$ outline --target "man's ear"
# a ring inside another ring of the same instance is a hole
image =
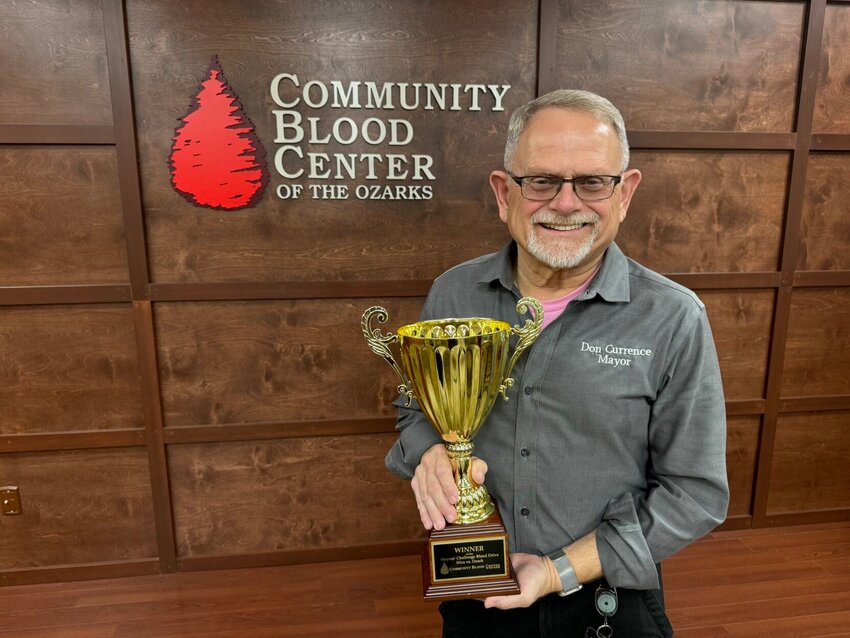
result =
[[[623,174],[623,178],[620,184],[621,191],[620,194],[620,217],[619,221],[622,222],[626,217],[629,205],[636,190],[642,178],[640,171],[636,169],[630,169]]]
[[[499,215],[503,222],[507,222],[508,200],[509,187],[508,184],[509,176],[505,171],[499,170],[495,170],[490,173],[489,182],[495,195],[499,211]]]

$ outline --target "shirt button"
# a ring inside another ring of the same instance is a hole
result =
[[[530,386],[526,386],[524,389],[525,394],[527,395],[531,395],[533,392],[533,388]]]
[[[522,448],[520,453],[522,457],[526,458],[530,455],[530,451],[526,448]]]
[[[530,512],[528,508],[523,507],[520,511],[521,515],[524,516],[528,516]]]

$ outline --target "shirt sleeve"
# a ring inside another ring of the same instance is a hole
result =
[[[399,435],[385,457],[385,465],[392,472],[406,479],[412,478],[416,467],[425,451],[442,440],[435,429],[421,411],[414,400],[408,408],[403,407],[404,401],[394,403],[400,408],[396,426]]]
[[[619,495],[609,502],[597,532],[597,545],[604,573],[610,585],[638,589],[652,589],[660,587],[655,564],[706,534],[726,518],[729,496],[725,457],[726,433],[725,406],[717,355],[705,311],[702,306],[690,326],[683,324],[674,339],[662,383],[651,409],[649,428],[649,457],[646,492]]]

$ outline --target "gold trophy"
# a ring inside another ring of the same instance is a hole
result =
[[[490,412],[499,393],[507,401],[507,391],[515,382],[509,375],[520,355],[538,336],[542,328],[543,308],[537,299],[525,296],[517,304],[517,312],[524,315],[532,307],[535,313],[522,327],[498,320],[482,318],[452,318],[419,322],[401,327],[396,334],[383,334],[371,325],[373,317],[383,324],[389,317],[385,308],[374,306],[364,312],[361,323],[363,334],[371,350],[389,363],[400,380],[399,393],[407,397],[407,407],[414,397],[445,443],[448,454],[455,466],[455,480],[459,494],[456,522],[441,530],[432,530],[423,554],[423,591],[426,599],[447,599],[520,593],[509,559],[507,535],[501,518],[484,485],[476,484],[470,474],[473,439]],[[401,367],[388,346],[398,343]],[[520,338],[509,359],[510,339],[513,334]]]

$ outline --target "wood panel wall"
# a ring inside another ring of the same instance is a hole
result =
[[[498,247],[506,238],[485,178],[499,164],[509,111],[535,95],[559,87],[589,88],[614,100],[626,117],[635,165],[646,176],[618,240],[628,254],[699,292],[709,309],[727,394],[729,468],[732,498],[728,528],[850,519],[850,371],[850,226],[848,219],[850,152],[850,3],[842,1],[680,0],[608,0],[333,2],[203,0],[32,0],[0,5],[0,324],[0,484],[20,487],[23,515],[0,517],[0,584],[196,569],[290,563],[419,552],[422,535],[407,485],[384,471],[382,458],[393,439],[395,384],[388,367],[366,349],[358,329],[361,311],[376,302],[388,308],[394,326],[415,318],[431,280],[449,266]],[[197,208],[176,194],[169,184],[167,159],[173,133],[215,54],[261,139],[273,151],[275,131],[268,82],[281,71],[324,80],[509,83],[504,112],[410,113],[419,147],[435,158],[435,197],[428,201],[281,200],[268,193],[254,208],[228,212]]]

